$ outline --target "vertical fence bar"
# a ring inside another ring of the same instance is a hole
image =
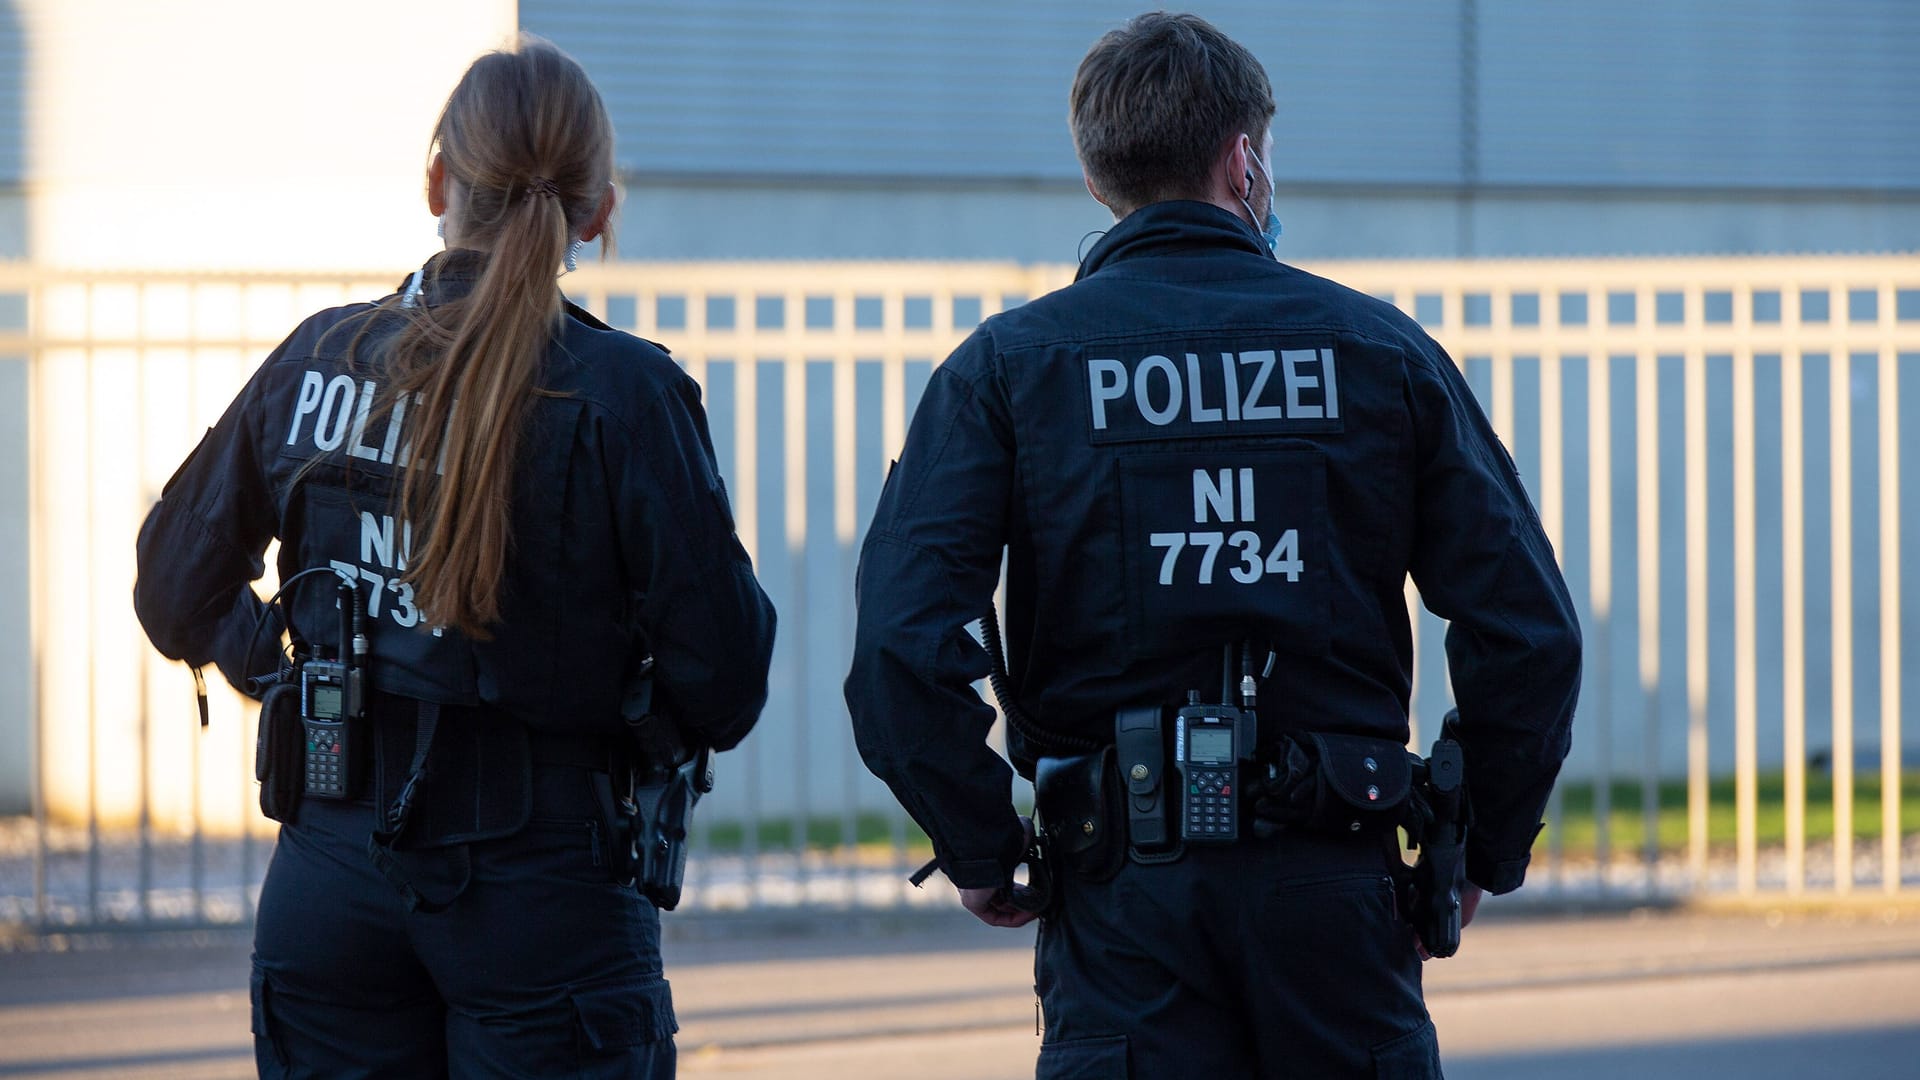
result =
[[[892,459],[899,453],[904,442],[906,427],[904,357],[897,349],[890,349],[883,361],[882,374],[882,444],[883,468],[890,468]]]
[[[759,536],[758,433],[759,425],[757,361],[748,349],[739,348],[733,358],[735,398],[735,465],[738,493],[736,520],[738,536],[757,565],[761,560],[757,549]],[[757,907],[760,901],[759,860],[761,835],[762,739],[745,740],[747,782],[744,801],[746,818],[740,842],[748,907]],[[689,306],[694,306],[690,295]]]
[[[1737,886],[1741,895],[1752,895],[1757,889],[1757,687],[1756,508],[1755,473],[1754,358],[1751,348],[1742,348],[1734,357],[1732,410],[1733,414],[1735,660],[1735,794]]]
[[[1805,884],[1806,722],[1805,510],[1804,505],[1804,361],[1798,349],[1789,347],[1781,356],[1781,429],[1782,569],[1782,708],[1786,890],[1791,895],[1800,894]]]
[[[1903,878],[1901,820],[1903,745],[1901,727],[1901,633],[1902,597],[1900,564],[1899,429],[1898,358],[1892,346],[1883,346],[1878,359],[1877,401],[1878,415],[1880,566],[1880,675],[1882,822],[1882,890],[1890,895],[1900,890]],[[1892,299],[1882,295],[1882,317],[1892,310]]]
[[[1660,456],[1658,403],[1659,359],[1654,351],[1644,347],[1637,358],[1635,388],[1637,531],[1637,603],[1639,610],[1639,672],[1643,721],[1642,791],[1644,887],[1650,897],[1656,889],[1659,858],[1660,774],[1659,750],[1660,720],[1661,645]]]
[[[190,737],[193,741],[189,754],[190,770],[189,824],[191,830],[189,872],[193,920],[206,921],[205,852],[202,794],[204,729],[195,727]],[[189,359],[186,376],[186,391],[190,409],[198,409],[201,354],[200,291],[196,288],[188,290],[192,314],[189,326]]]
[[[840,603],[851,603],[855,580],[858,515],[857,494],[857,373],[855,357],[848,351],[835,356],[832,369],[833,389],[834,542],[836,547]],[[860,869],[858,808],[858,755],[844,763],[842,774],[842,841],[848,862],[848,902],[858,901]],[[846,671],[851,661],[851,622],[842,620],[843,642],[835,657],[836,671]],[[835,325],[851,326],[852,296],[835,298]]]
[[[1707,508],[1706,367],[1704,353],[1697,345],[1689,349],[1684,361],[1684,403],[1686,538],[1686,608],[1688,725],[1687,768],[1688,873],[1692,887],[1697,891],[1706,885],[1709,819],[1708,663]]]
[[[794,793],[793,842],[796,887],[803,899],[808,886],[808,839],[811,804],[811,693],[807,622],[810,616],[806,551],[808,542],[807,471],[807,360],[795,342],[784,359],[783,428],[785,538],[791,579],[790,602],[801,623],[801,633],[789,635],[787,645],[793,682],[795,752],[791,771]],[[789,309],[787,323],[791,327],[795,313]]]
[[[255,839],[248,789],[244,784],[238,788],[239,804],[235,821],[239,832],[239,884],[238,909],[244,917],[251,917],[251,885],[254,875]],[[259,294],[255,290],[243,287],[241,304],[243,334],[238,366],[244,371],[248,361],[256,355],[253,339],[254,323],[249,308]],[[249,750],[253,742],[243,737],[239,742],[240,759],[237,763],[243,777],[251,765]],[[248,713],[255,711],[242,707],[235,719],[245,725]],[[231,380],[230,385],[245,385],[243,377]],[[348,643],[342,642],[340,647],[344,650]],[[256,713],[253,720],[259,721]],[[600,310],[604,314],[604,303]]]
[[[882,422],[881,445],[883,477],[890,471],[892,461],[902,448],[906,432],[905,385],[905,359],[896,335],[890,333],[882,360],[881,414]],[[896,881],[908,865],[908,817],[902,808],[892,813],[892,855],[891,878]],[[896,311],[901,300],[896,296],[890,295],[885,298],[886,312],[883,320],[888,328],[896,327],[900,318]],[[897,904],[906,902],[908,886],[902,881],[893,894]]]
[[[44,931],[48,926],[48,827],[44,693],[50,598],[47,594],[45,562],[49,551],[46,417],[53,414],[46,404],[48,375],[44,369],[48,359],[38,338],[45,330],[47,285],[39,282],[29,293],[27,372],[29,410],[26,421],[29,459],[28,496],[31,518],[29,525],[30,660],[33,684],[30,690],[29,725],[29,804],[33,819],[32,888],[35,925]]]
[[[1843,896],[1851,891],[1853,883],[1853,831],[1854,757],[1852,509],[1851,354],[1838,342],[1829,358],[1831,543],[1832,767],[1834,823],[1834,890]]]
[[[1491,405],[1491,420],[1497,434],[1511,454],[1515,436],[1515,413],[1513,360],[1511,352],[1503,348],[1490,357]]]
[[[1596,700],[1592,713],[1596,744],[1593,797],[1595,859],[1599,888],[1607,890],[1610,859],[1612,696],[1613,669],[1612,552],[1612,472],[1611,357],[1599,341],[1588,359],[1590,564],[1590,595],[1595,622]]]
[[[689,873],[696,874],[703,891],[696,895],[701,908],[710,908],[713,881],[709,869],[715,862],[712,855],[717,824],[709,813],[704,826],[689,826]],[[710,353],[702,339],[699,347],[682,346],[674,355],[686,372],[699,386],[703,408],[712,409],[714,400],[711,383]],[[641,336],[651,339],[659,337],[660,293],[649,289],[644,295],[635,295],[636,316]],[[738,525],[742,511],[738,481],[738,455],[736,450],[732,473],[723,477],[736,527],[735,538],[744,545],[748,542]],[[682,297],[681,331],[691,336],[698,318],[704,340],[704,312],[696,312],[695,296],[690,291]]]
[[[144,647],[141,629],[134,623],[129,627],[135,672],[138,680],[136,697],[139,788],[138,918],[144,925],[152,922],[151,894],[153,882],[152,817],[152,760],[149,675],[151,650]],[[136,290],[136,355],[134,381],[136,434],[134,444],[144,449],[147,444],[146,375],[151,356],[149,349],[147,315],[149,305],[146,286],[143,282]],[[144,495],[144,471],[135,466],[139,481],[135,489]]]
[[[1424,755],[1425,751],[1420,743],[1419,718],[1421,711],[1429,706],[1425,699],[1426,688],[1420,673],[1419,652],[1419,635],[1421,608],[1417,589],[1410,574],[1403,582],[1403,594],[1414,650],[1415,661],[1411,670],[1408,717],[1409,729],[1408,749]]]
[[[1563,361],[1558,351],[1542,351],[1539,389],[1541,490],[1538,510],[1543,528],[1554,546],[1558,558],[1563,564],[1565,557],[1564,518],[1565,489],[1563,411]],[[1548,814],[1548,857],[1549,879],[1557,889],[1565,886],[1564,784],[1555,784],[1549,797]]]
[[[88,642],[86,668],[87,689],[86,700],[88,797],[87,802],[87,910],[90,921],[100,923],[101,854],[99,749],[100,745],[97,695],[98,679],[98,643],[93,641],[92,626],[86,628]],[[90,283],[86,289],[86,319],[87,335],[84,353],[84,398],[87,411],[83,507],[85,566],[90,569],[97,561],[95,514],[97,497],[94,444],[97,419],[93,412],[95,396],[95,350],[93,345],[94,289]],[[93,575],[88,573],[86,612],[96,611]]]

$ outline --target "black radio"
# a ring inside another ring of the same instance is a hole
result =
[[[359,673],[338,661],[308,660],[300,667],[304,771],[304,794],[317,798],[346,799],[355,791],[356,777],[352,775],[353,748],[349,740],[350,699],[357,696]]]
[[[1181,838],[1188,842],[1230,842],[1239,839],[1240,759],[1251,756],[1251,714],[1224,704],[1200,704],[1198,691],[1189,693],[1189,704],[1178,711],[1174,739],[1174,765],[1180,780],[1182,797]]]
[[[350,721],[364,714],[363,678],[368,645],[356,587],[342,579],[338,587],[341,622],[341,648],[338,658],[324,655],[307,659],[299,664],[301,719],[303,731],[304,794],[321,799],[347,799],[356,795],[358,778],[354,774],[355,749],[350,742]]]
[[[1205,704],[1198,690],[1189,690],[1186,705],[1177,711],[1174,738],[1174,768],[1179,778],[1181,799],[1180,837],[1183,842],[1228,843],[1240,839],[1241,762],[1253,760],[1259,735],[1255,711],[1257,687],[1251,642],[1243,641],[1223,648],[1221,704]],[[1239,707],[1223,703],[1237,697],[1234,673],[1237,652]],[[1274,657],[1270,650],[1261,677],[1270,676]]]

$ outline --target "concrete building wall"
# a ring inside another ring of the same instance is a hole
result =
[[[1920,246],[1920,5],[1888,0],[1586,0],[1549,6],[1516,0],[1344,4],[1218,0],[1190,5],[1250,47],[1268,70],[1281,109],[1272,126],[1287,258],[1896,251]],[[1080,2],[824,0],[803,6],[760,0],[638,6],[579,0],[523,0],[520,23],[571,50],[598,80],[614,113],[628,189],[627,258],[874,258],[1071,259],[1081,236],[1107,220],[1082,190],[1065,119],[1068,84],[1089,43],[1143,6],[1119,0]]]

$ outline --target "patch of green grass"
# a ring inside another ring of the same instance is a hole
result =
[[[1564,848],[1570,855],[1594,852],[1597,841],[1596,785],[1589,781],[1562,781],[1559,823]],[[1643,786],[1638,780],[1616,780],[1607,786],[1611,802],[1607,816],[1609,844],[1613,851],[1638,850],[1645,846],[1646,826],[1642,804]],[[1655,841],[1662,851],[1683,850],[1688,841],[1687,783],[1683,780],[1663,780],[1656,787]],[[1782,845],[1786,838],[1785,772],[1773,771],[1757,775],[1756,835],[1759,846]],[[1806,779],[1805,836],[1810,843],[1834,837],[1835,812],[1832,776],[1824,770],[1809,769]],[[1711,779],[1708,790],[1708,845],[1728,848],[1736,843],[1736,783],[1732,776]],[[1852,833],[1856,839],[1878,839],[1882,831],[1881,775],[1877,770],[1855,772]],[[1902,834],[1920,832],[1920,770],[1904,772],[1901,784],[1900,827]],[[1543,850],[1549,841],[1549,831],[1541,834],[1535,850]]]
[[[930,850],[930,842],[922,830],[908,819],[902,828],[899,816],[864,810],[849,819],[841,815],[811,815],[804,824],[808,849],[825,850],[853,846],[865,848],[890,848],[902,837],[910,850]],[[749,835],[748,822],[737,819],[716,819],[695,824],[695,838],[710,851],[736,853],[747,850]],[[790,851],[795,848],[796,822],[794,818],[763,818],[752,840],[758,851]]]

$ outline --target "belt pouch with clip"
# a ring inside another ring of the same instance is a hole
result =
[[[1113,770],[1114,748],[1104,747],[1095,752],[1069,757],[1041,757],[1035,764],[1035,802],[1050,861],[1066,866],[1081,878],[1095,882],[1108,880],[1117,872],[1125,856],[1126,842],[1119,829],[1123,818],[1119,804],[1121,798]]]
[[[1129,854],[1137,862],[1161,862],[1178,858],[1183,849],[1172,832],[1168,785],[1166,781],[1167,760],[1163,711],[1158,705],[1123,708],[1117,711],[1115,722],[1115,763],[1124,792],[1129,838]]]
[[[254,768],[256,780],[260,782],[259,806],[265,817],[287,824],[295,822],[303,788],[304,756],[304,729],[301,719],[301,689],[297,682],[282,682],[271,687],[262,699],[259,714]]]
[[[1256,802],[1255,815],[1266,822],[1334,832],[1358,832],[1368,827],[1401,824],[1413,786],[1412,758],[1403,745],[1390,739],[1356,735],[1297,732],[1287,738],[1275,778]]]

